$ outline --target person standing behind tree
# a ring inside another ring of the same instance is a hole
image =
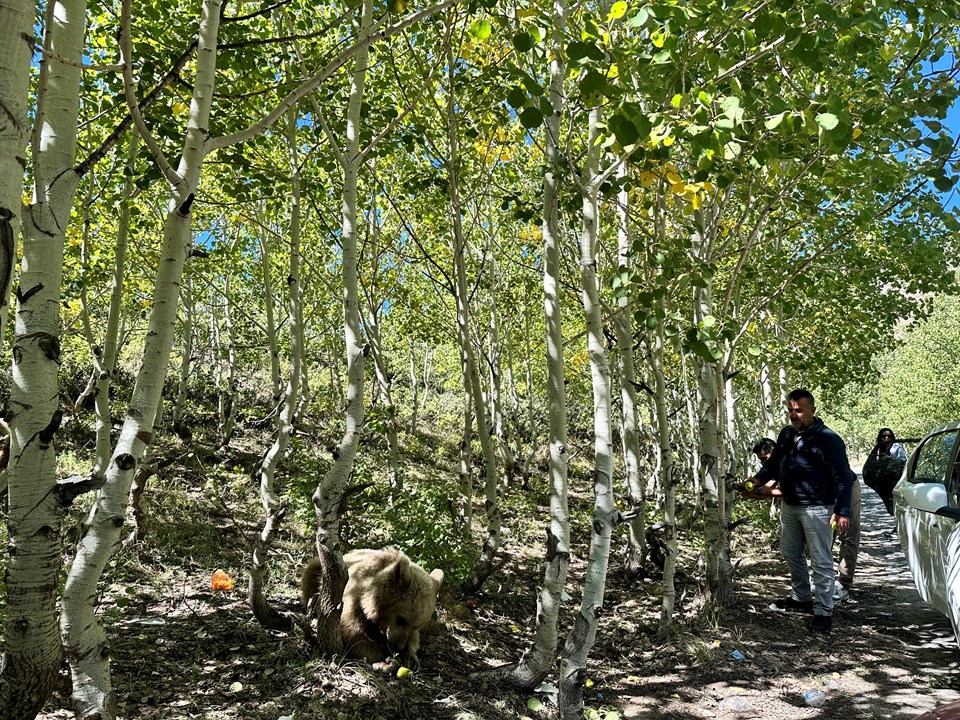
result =
[[[780,431],[774,451],[760,470],[747,481],[757,485],[754,492],[762,497],[772,493],[774,484],[778,484],[783,497],[781,512],[781,550],[790,572],[792,589],[789,597],[773,602],[776,609],[814,613],[809,629],[815,632],[829,632],[832,628],[833,598],[836,580],[832,550],[834,531],[845,533],[850,526],[852,485],[857,479],[850,469],[843,440],[817,416],[813,395],[806,389],[796,389],[786,397],[791,424]],[[816,592],[811,591],[807,561],[808,554]]]

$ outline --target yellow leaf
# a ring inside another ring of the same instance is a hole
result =
[[[668,147],[673,144],[675,140],[674,136],[670,135],[668,135],[663,138],[662,142],[665,147]]]
[[[594,683],[590,678],[586,679],[584,683],[585,687],[590,687],[594,685]]]
[[[175,102],[172,107],[173,114],[176,116],[181,116],[189,112],[189,106],[184,103],[180,102]]]
[[[662,48],[665,42],[666,37],[666,33],[660,31],[656,31],[651,34],[651,41],[654,46],[658,48]]]
[[[679,182],[671,185],[670,189],[672,193],[680,195],[680,194],[684,194],[686,186],[683,182]]]
[[[852,139],[856,139],[862,135],[863,133],[862,129],[858,127],[857,127],[853,129],[852,134]]]
[[[682,182],[680,175],[674,170],[667,170],[666,177],[667,181],[671,183],[671,185],[675,185]]]
[[[519,627],[515,625],[511,625],[510,628],[513,632],[518,632],[520,631]]]
[[[609,79],[617,78],[619,74],[618,66],[615,64],[611,64],[609,68],[607,69],[606,73],[606,77]]]
[[[652,185],[655,179],[655,175],[649,171],[645,170],[641,172],[639,177],[641,185],[646,188]]]
[[[621,18],[626,14],[628,7],[627,3],[622,0],[614,3],[609,12],[607,19],[608,21]]]

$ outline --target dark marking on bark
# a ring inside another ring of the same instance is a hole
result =
[[[115,527],[119,528],[123,526],[125,521],[123,517],[118,516],[111,519],[111,524]]]
[[[45,447],[49,445],[60,426],[63,416],[63,412],[59,409],[54,412],[54,413],[50,421],[46,427],[38,433],[38,437],[41,447]]]
[[[38,346],[47,358],[52,361],[59,364],[61,348],[59,338],[54,335],[44,334],[38,339]]]
[[[43,289],[43,283],[39,283],[34,286],[25,292],[24,293],[20,287],[17,288],[16,293],[17,300],[21,305],[26,303],[32,296]]]
[[[13,210],[0,206],[0,309],[8,304],[8,289],[12,279],[14,264],[16,260],[14,231],[10,221],[14,216]]]
[[[177,214],[182,217],[185,218],[189,216],[191,211],[192,205],[195,199],[195,193],[190,193],[186,198],[183,203],[179,206],[177,210]]]
[[[190,257],[195,257],[205,259],[210,257],[210,253],[204,249],[194,246],[187,255]]]
[[[136,438],[142,442],[148,445],[152,443],[154,436],[152,432],[144,430],[141,430],[136,434]]]
[[[131,470],[135,467],[136,463],[135,459],[132,454],[126,453],[117,456],[116,463],[120,470],[125,471]]]

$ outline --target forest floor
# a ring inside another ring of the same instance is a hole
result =
[[[827,637],[810,635],[803,616],[774,613],[768,605],[788,592],[785,566],[777,550],[759,550],[748,527],[737,529],[737,605],[711,617],[698,610],[699,592],[692,580],[682,589],[677,632],[666,642],[657,639],[660,605],[656,582],[625,583],[618,558],[612,558],[604,613],[590,663],[585,698],[589,717],[611,720],[635,718],[903,719],[960,697],[959,655],[948,620],[919,601],[890,518],[873,492],[864,488],[863,537],[855,588],[835,613],[834,631]],[[514,539],[507,549],[508,561],[477,596],[463,597],[448,588],[441,593],[437,626],[425,636],[420,653],[422,668],[404,679],[375,672],[359,661],[322,659],[298,637],[264,631],[250,619],[242,580],[231,593],[213,593],[204,564],[185,553],[182,567],[156,567],[156,561],[143,557],[142,583],[113,583],[105,592],[102,617],[111,639],[113,677],[121,718],[143,720],[294,720],[482,720],[498,718],[543,718],[553,716],[550,692],[521,692],[492,684],[476,672],[515,660],[530,644],[539,551]],[[73,717],[63,696],[55,696],[40,717],[49,720]],[[827,702],[818,708],[806,706],[802,695],[809,687],[824,690]],[[224,520],[220,543],[241,546],[243,537]],[[572,566],[568,591],[575,594],[583,572],[582,558]],[[294,580],[287,597],[273,599],[296,608]],[[579,598],[572,598],[563,612],[566,623],[574,613]]]

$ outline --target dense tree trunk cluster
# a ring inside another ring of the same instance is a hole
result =
[[[308,631],[328,653],[343,652],[339,625],[346,542],[363,534],[366,493],[386,488],[390,513],[434,501],[412,533],[442,538],[462,560],[458,593],[478,592],[505,562],[512,524],[503,499],[546,483],[545,536],[533,645],[495,676],[530,690],[555,673],[561,718],[582,718],[587,664],[602,614],[608,569],[619,553],[629,579],[662,576],[662,633],[677,621],[678,533],[702,526],[704,588],[717,609],[735,600],[730,554],[731,478],[745,472],[753,440],[776,433],[784,392],[800,384],[836,399],[849,382],[870,378],[897,321],[930,312],[929,295],[950,288],[957,223],[937,195],[952,188],[956,144],[943,123],[957,92],[954,71],[936,63],[957,41],[957,3],[728,3],[722,12],[695,4],[433,2],[425,5],[189,2],[0,2],[0,309],[14,306],[8,353],[11,391],[3,414],[9,464],[0,463],[7,495],[4,639],[0,700],[7,717],[34,718],[55,686],[65,654],[78,717],[116,717],[107,628],[97,610],[102,581],[121,543],[150,542],[144,496],[175,455],[224,457],[246,427],[264,432],[250,475],[263,515],[249,554],[247,597],[251,613],[263,626],[298,633],[304,623],[270,598],[269,569],[298,488],[311,479],[313,546],[291,565],[319,554],[324,580],[310,607]],[[410,446],[451,431],[459,440],[457,491],[436,501],[436,485],[407,477],[403,459]],[[61,480],[57,435],[66,422],[90,425],[89,477]],[[582,547],[572,542],[569,465],[578,455],[593,469],[582,491],[593,506]],[[78,544],[63,548],[63,524],[79,491],[93,492]],[[571,562],[585,560],[579,606],[563,618]],[[60,381],[67,371],[86,379],[86,388],[67,402]],[[372,468],[367,455],[381,442],[387,466]],[[158,453],[157,436],[169,439],[172,454]],[[561,647],[560,620],[572,625]]]

